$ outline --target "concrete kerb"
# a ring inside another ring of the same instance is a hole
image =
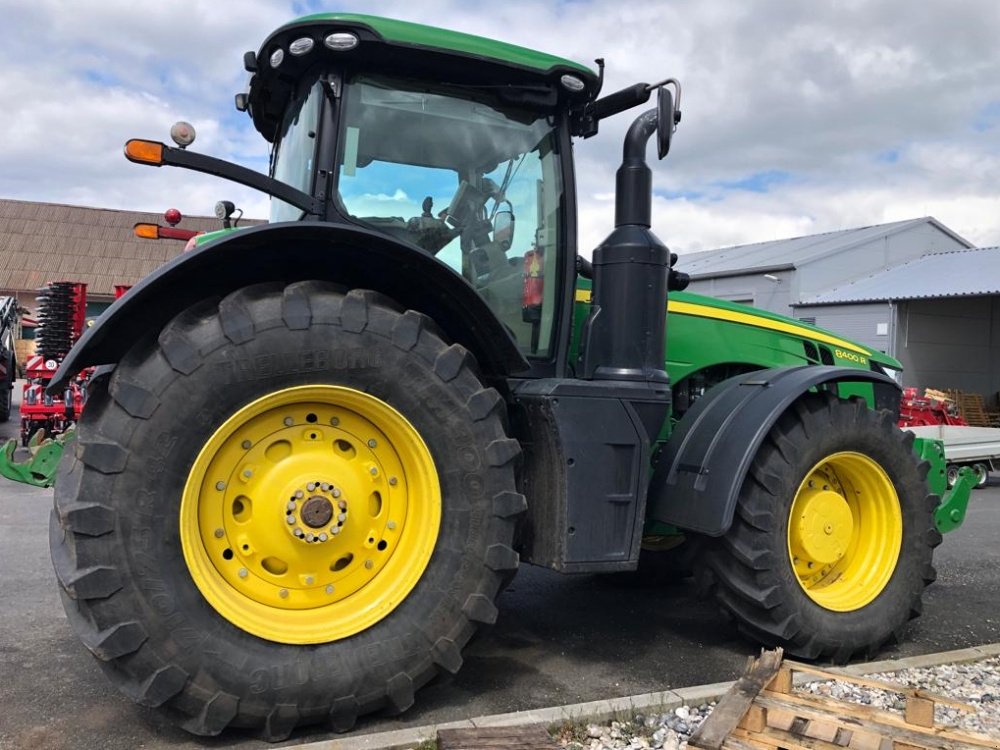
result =
[[[719,699],[732,686],[733,682],[722,682],[625,697],[479,717],[458,721],[297,745],[298,750],[402,750],[415,747],[424,741],[434,739],[439,729],[494,727],[540,724],[548,726],[579,722],[597,723],[646,712],[651,709],[663,712],[684,705],[697,705]],[[862,663],[840,668],[830,668],[830,672],[854,676],[883,672],[894,672],[909,668],[929,667],[950,663],[967,663],[1000,655],[1000,642],[975,647],[897,659]],[[796,683],[810,681],[806,675],[797,675]]]

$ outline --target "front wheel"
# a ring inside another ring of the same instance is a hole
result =
[[[494,622],[497,587],[519,561],[511,546],[515,519],[526,505],[513,476],[519,444],[505,435],[502,398],[481,382],[465,349],[443,342],[430,320],[367,291],[342,292],[316,281],[285,286],[259,285],[185,311],[152,340],[137,343],[112,374],[94,382],[75,445],[61,466],[51,530],[52,553],[70,623],[119,689],[143,705],[160,706],[188,731],[216,735],[228,726],[258,728],[267,740],[281,740],[298,724],[321,723],[345,731],[359,715],[385,707],[398,712],[412,705],[415,691],[439,670],[457,671],[462,649],[480,623]]]
[[[776,424],[758,451],[740,494],[733,523],[725,536],[708,542],[699,562],[701,579],[746,635],[769,645],[782,645],[789,653],[805,658],[829,657],[844,662],[854,654],[874,652],[890,638],[900,638],[908,621],[920,612],[923,589],[936,578],[931,555],[941,540],[932,520],[937,498],[930,494],[925,480],[927,466],[919,464],[911,449],[913,435],[900,432],[887,412],[873,412],[861,400],[843,401],[827,393],[805,394]]]

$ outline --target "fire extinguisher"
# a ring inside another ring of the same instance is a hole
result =
[[[522,299],[522,318],[525,322],[536,323],[540,321],[544,287],[544,275],[543,264],[544,258],[542,249],[535,249],[525,253],[524,258],[523,292]]]

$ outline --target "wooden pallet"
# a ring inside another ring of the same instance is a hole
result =
[[[689,741],[689,747],[710,750],[979,750],[1000,750],[1000,738],[985,736],[935,724],[934,709],[937,704],[972,712],[971,706],[922,690],[833,673],[792,661],[783,661],[781,649],[765,652],[749,664],[746,674],[737,681]],[[794,688],[794,673],[884,690],[902,696],[906,709],[900,714],[799,691]]]
[[[1000,412],[986,410],[984,398],[981,394],[955,390],[946,391],[958,408],[960,415],[970,426],[987,427],[1000,427]]]

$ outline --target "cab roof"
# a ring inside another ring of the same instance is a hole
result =
[[[274,140],[285,108],[294,94],[299,79],[323,66],[338,66],[348,70],[393,74],[445,84],[483,88],[505,97],[511,103],[542,110],[579,105],[595,98],[600,89],[600,77],[590,68],[574,61],[488,38],[415,23],[362,14],[320,13],[301,17],[280,27],[267,38],[257,53],[249,94],[249,110],[256,128],[269,142]],[[350,32],[360,40],[353,49],[336,51],[326,48],[324,39],[336,32]],[[313,39],[312,48],[304,55],[289,54],[289,44],[304,38]],[[567,73],[583,84],[579,91],[569,90],[559,82]],[[276,66],[271,64],[272,54],[282,49],[282,61]]]

